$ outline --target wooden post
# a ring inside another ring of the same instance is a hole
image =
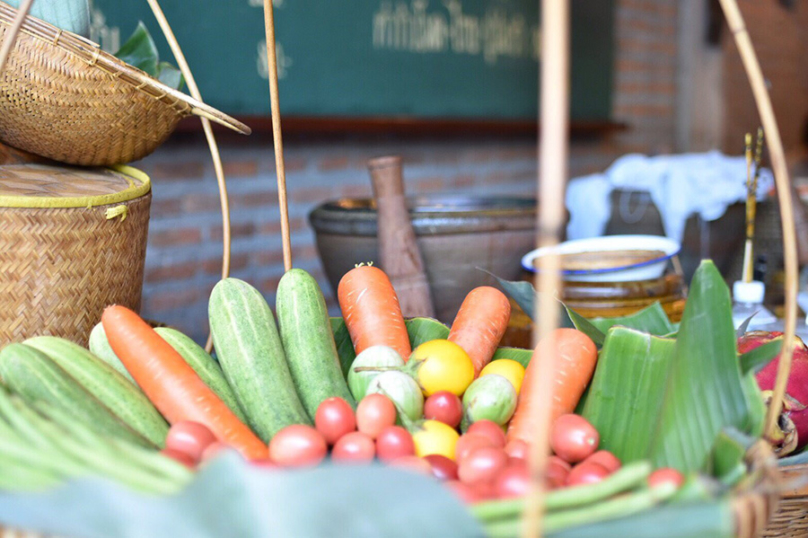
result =
[[[542,45],[540,91],[539,175],[538,190],[540,199],[537,227],[537,244],[539,248],[556,246],[561,236],[564,219],[564,197],[568,162],[569,102],[569,53],[570,7],[569,0],[542,0],[540,8],[542,21]],[[541,522],[544,509],[544,478],[548,454],[553,381],[556,357],[548,355],[542,358],[537,369],[532,370],[539,397],[533,400],[535,407],[531,413],[541,417],[531,446],[530,459],[532,485],[528,500],[525,504],[523,533],[524,538],[542,537]],[[559,323],[559,311],[555,295],[561,292],[560,259],[557,255],[541,256],[536,286],[541,293],[535,312],[537,323],[534,333],[534,345],[539,340],[549,340],[549,349],[555,349],[553,334]]]
[[[401,157],[391,156],[372,159],[368,163],[377,208],[378,236],[381,265],[389,277],[398,296],[404,317],[434,317],[435,313],[422,258],[411,221],[405,195]]]

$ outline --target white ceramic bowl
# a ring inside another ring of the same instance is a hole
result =
[[[562,270],[563,279],[569,281],[596,282],[626,282],[658,279],[662,276],[669,260],[680,252],[681,246],[674,241],[663,236],[643,235],[616,235],[568,241],[552,248],[557,254],[569,254],[598,251],[645,250],[654,250],[666,253],[657,258],[633,264],[600,269],[584,270]],[[522,258],[522,265],[527,271],[537,272],[534,262],[537,258],[551,252],[550,248],[541,248],[530,252]]]

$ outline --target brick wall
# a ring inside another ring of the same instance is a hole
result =
[[[317,256],[307,218],[308,212],[322,201],[343,196],[371,196],[365,162],[371,157],[394,153],[404,156],[406,187],[411,194],[443,191],[535,195],[536,161],[535,139],[531,137],[460,137],[431,139],[352,137],[322,139],[292,138],[284,140],[295,265],[313,273],[321,282],[333,309],[333,299]],[[219,277],[221,249],[221,221],[216,181],[204,141],[197,136],[179,136],[137,166],[153,177],[154,190],[142,313],[146,317],[175,325],[201,342],[207,334],[207,296]],[[614,119],[629,124],[629,131],[603,138],[573,141],[570,174],[576,176],[604,169],[616,157],[627,152],[659,153],[673,150],[675,112],[676,0],[618,0]],[[274,291],[283,270],[271,139],[258,135],[229,142],[222,145],[232,210],[232,275],[252,282],[274,303]]]
[[[808,119],[808,3],[797,1],[789,9],[775,1],[739,0],[739,5],[746,21],[749,33],[768,84],[786,153],[794,153],[798,148],[803,127]],[[738,152],[742,146],[744,133],[754,131],[760,124],[751,89],[733,39],[726,27],[722,42],[724,53],[724,97],[725,117],[723,146],[726,151]]]

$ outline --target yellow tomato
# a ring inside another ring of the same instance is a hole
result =
[[[525,368],[517,361],[510,359],[500,359],[491,362],[482,369],[480,373],[480,377],[491,374],[497,374],[506,378],[515,388],[517,395],[519,394],[522,383],[525,373]]]
[[[412,354],[410,360],[417,369],[417,379],[425,395],[429,396],[439,391],[448,391],[460,397],[474,379],[474,366],[467,353],[458,345],[447,340],[432,340],[419,345]]]
[[[413,439],[415,447],[415,452],[418,457],[422,457],[434,454],[442,455],[452,460],[455,460],[455,450],[459,435],[457,431],[444,423],[436,420],[426,420],[422,425],[420,430],[413,434]]]

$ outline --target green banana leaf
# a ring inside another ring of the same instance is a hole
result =
[[[491,360],[507,359],[511,359],[516,361],[526,368],[532,357],[532,350],[509,347],[501,347],[496,350]]]
[[[140,21],[134,32],[115,54],[117,58],[143,71],[174,89],[180,89],[184,82],[181,72],[174,66],[167,62],[160,62],[158,49],[147,28]]]
[[[764,344],[741,355],[740,360],[741,368],[744,373],[751,373],[755,374],[761,370],[779,354],[782,346],[782,339],[778,338]]]
[[[650,306],[645,308],[628,316],[609,318],[597,318],[588,320],[605,334],[612,326],[619,325],[649,333],[653,335],[660,336],[671,334],[675,331],[675,327],[670,321],[667,315],[659,302],[655,302]]]

